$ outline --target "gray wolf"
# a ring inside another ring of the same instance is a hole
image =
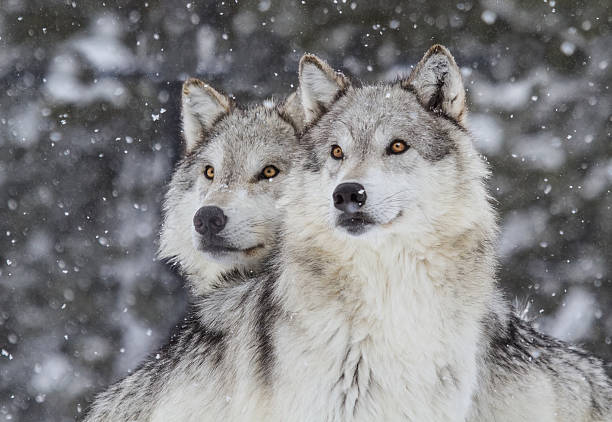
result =
[[[182,117],[185,146],[184,157],[176,167],[165,199],[159,256],[177,265],[186,278],[194,295],[203,294],[221,279],[221,274],[234,270],[257,271],[261,262],[274,245],[277,232],[281,223],[281,210],[276,203],[291,166],[291,157],[297,143],[296,135],[301,125],[301,110],[294,94],[281,104],[271,103],[267,106],[260,105],[244,110],[237,108],[229,98],[198,79],[189,79],[183,84],[182,99]]]
[[[306,125],[300,141],[300,160],[292,169],[281,201],[286,213],[279,241],[257,276],[236,273],[226,276],[231,281],[199,298],[182,328],[167,346],[134,373],[101,395],[87,420],[184,421],[252,420],[281,421],[521,421],[525,420],[586,421],[610,421],[612,390],[599,361],[583,352],[535,332],[512,315],[496,283],[494,246],[497,233],[496,217],[485,186],[488,169],[474,149],[466,126],[465,94],[458,67],[445,47],[433,46],[409,77],[392,83],[359,86],[311,54],[300,61],[300,94]]]

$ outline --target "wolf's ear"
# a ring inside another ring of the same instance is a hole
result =
[[[402,86],[415,92],[419,100],[424,107],[432,111],[444,114],[462,124],[466,113],[465,98],[465,92],[460,71],[449,51],[443,45],[434,45],[428,51],[412,72],[407,80],[402,82]]]
[[[182,97],[182,119],[185,143],[186,143],[186,153],[190,152],[200,139],[211,129],[215,122],[224,115],[229,113],[231,108],[231,102],[229,98],[218,92],[209,85],[198,79],[190,78],[183,84]]]
[[[307,124],[311,122],[326,110],[340,92],[344,90],[350,85],[350,81],[341,72],[336,72],[326,63],[315,55],[305,54],[301,59],[299,65],[299,93],[304,113],[305,123]]]

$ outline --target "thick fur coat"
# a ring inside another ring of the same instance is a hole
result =
[[[389,84],[357,86],[316,57],[307,55],[300,62],[300,93],[306,125],[300,144],[299,163],[293,166],[281,203],[286,213],[280,240],[258,277],[235,272],[225,276],[226,282],[197,299],[188,318],[170,343],[135,372],[99,396],[87,421],[247,421],[611,421],[612,389],[599,361],[580,350],[539,334],[512,315],[497,286],[494,248],[497,231],[496,217],[485,188],[488,171],[463,124],[466,114],[460,72],[449,52],[439,45],[431,48],[408,79]]]

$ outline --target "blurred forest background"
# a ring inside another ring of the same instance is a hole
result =
[[[244,103],[272,96],[283,97],[296,88],[298,59],[305,52],[314,52],[365,81],[393,79],[416,63],[433,42],[448,45],[460,65],[469,91],[470,126],[492,167],[491,190],[497,200],[503,226],[499,246],[501,283],[511,300],[516,298],[543,331],[583,345],[608,361],[612,360],[612,95],[612,16],[610,0],[551,0],[377,1],[355,0],[166,1],[0,0],[0,309],[0,421],[74,421],[84,412],[94,393],[132,369],[163,340],[181,317],[187,300],[180,278],[166,264],[155,260],[162,195],[180,151],[179,103],[181,82],[188,76],[200,76]]]

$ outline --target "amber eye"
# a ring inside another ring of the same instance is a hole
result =
[[[210,180],[213,180],[214,176],[214,168],[211,166],[206,166],[204,172],[205,177]]]
[[[340,146],[336,145],[332,145],[331,150],[331,157],[337,160],[340,160],[344,158],[344,154],[342,149]]]
[[[397,139],[392,141],[388,148],[388,152],[391,154],[401,154],[403,153],[409,148],[407,144],[402,140]]]
[[[273,178],[278,175],[279,171],[275,166],[271,165],[269,165],[264,168],[261,173],[260,177],[264,179],[269,179]]]

